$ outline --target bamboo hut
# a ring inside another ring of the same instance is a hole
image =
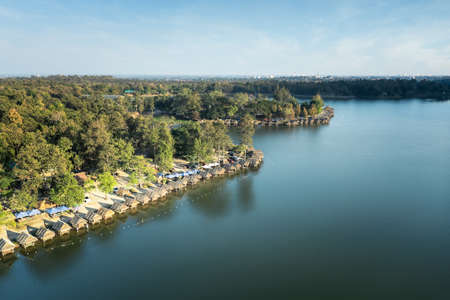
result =
[[[203,171],[200,175],[201,175],[203,180],[211,178],[212,174],[211,173],[207,171]]]
[[[37,238],[43,242],[45,242],[52,239],[56,236],[55,232],[44,227],[40,227],[36,232],[35,235]]]
[[[226,166],[227,173],[232,173],[236,171],[236,166],[234,164],[230,164]]]
[[[24,249],[34,246],[38,240],[38,239],[25,232],[21,232],[17,237],[16,240]]]
[[[158,189],[158,194],[159,192],[160,198],[161,198],[167,195],[168,193],[168,191],[166,187],[164,186],[162,186],[162,187]]]
[[[175,182],[174,186],[174,190],[179,191],[180,191],[185,187],[182,182],[183,181],[179,180]]]
[[[161,190],[159,189],[155,189],[157,190],[153,190],[150,194],[150,197],[151,201],[156,201],[163,196],[161,196]]]
[[[150,201],[150,197],[146,194],[139,194],[136,198],[136,200],[140,202],[143,205],[148,204]]]
[[[125,202],[125,206],[126,204],[129,208],[134,209],[138,207],[139,203],[136,199],[132,198],[127,198]]]
[[[102,220],[102,216],[101,216],[94,211],[92,210],[88,212],[86,216],[86,219],[89,223],[90,224],[94,225],[100,223]]]
[[[218,167],[214,169],[213,172],[213,176],[219,176],[225,174],[225,169],[221,167]]]
[[[70,225],[77,231],[81,230],[82,229],[87,227],[87,221],[79,216],[77,215],[70,220]]]
[[[201,176],[196,174],[196,175],[191,176],[189,179],[188,184],[190,185],[194,185],[198,183],[201,179]]]
[[[172,181],[170,181],[166,186],[166,190],[170,192],[171,191],[172,191],[176,189],[176,182]]]
[[[66,223],[60,220],[52,224],[52,229],[60,235],[64,235],[69,233],[71,231],[71,227]]]
[[[127,212],[128,208],[126,205],[120,202],[116,202],[112,205],[111,209],[118,214],[123,214]]]
[[[114,211],[103,207],[98,210],[98,214],[103,218],[104,221],[109,220],[113,218],[115,213],[114,212]]]
[[[181,181],[181,182],[185,188],[188,184],[189,182],[189,177],[184,177]]]
[[[0,239],[0,254],[3,256],[10,255],[8,254],[13,254],[15,249],[15,245],[11,242],[9,240],[5,239],[1,238],[3,239]]]

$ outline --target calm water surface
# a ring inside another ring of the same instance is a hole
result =
[[[0,299],[119,299],[135,297],[139,299],[198,299],[202,298],[249,299],[450,299],[450,102],[409,101],[355,101],[329,102],[337,111],[330,125],[316,128],[259,129],[254,138],[255,146],[265,152],[265,162],[258,171],[203,184],[183,195],[174,195],[163,205],[143,211],[111,225],[27,256],[19,254],[15,260],[0,264]]]

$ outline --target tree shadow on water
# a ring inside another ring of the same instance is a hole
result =
[[[226,215],[230,212],[231,208],[231,200],[232,196],[226,181],[230,179],[224,178],[216,178],[204,183],[200,183],[202,185],[191,191],[186,195],[189,202],[194,209],[209,217],[217,217]]]
[[[242,176],[239,180],[237,184],[238,198],[238,204],[242,211],[248,212],[249,211],[254,207],[254,200],[253,181],[253,177],[252,175],[249,171],[248,173]]]

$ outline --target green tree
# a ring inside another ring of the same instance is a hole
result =
[[[212,160],[213,149],[212,148],[211,144],[206,141],[199,138],[195,138],[193,150],[188,159],[192,162],[208,162]]]
[[[131,185],[135,185],[138,184],[139,180],[138,181],[138,177],[136,173],[136,172],[133,171],[129,176],[129,182]]]
[[[9,200],[9,206],[11,210],[16,211],[23,211],[37,206],[37,199],[36,194],[33,194],[25,190],[17,190],[12,196]]]
[[[48,143],[41,134],[35,133],[27,133],[25,141],[25,145],[19,152],[16,159],[16,165],[13,171],[14,176],[20,181],[26,185],[29,191],[36,193],[48,178],[56,177],[69,172],[72,170],[72,165],[68,157],[67,153],[63,151],[60,147]]]
[[[320,113],[322,110],[323,105],[324,107],[324,102],[320,94],[318,92],[312,99],[312,105],[314,105],[318,113]]]
[[[247,114],[241,119],[240,124],[241,134],[240,136],[241,144],[246,146],[246,148],[251,147],[253,143],[253,139],[252,138],[254,134],[255,131],[253,122],[253,118],[248,114]]]
[[[114,188],[117,184],[117,182],[115,178],[108,172],[104,172],[98,176],[99,184],[100,182],[99,186],[100,190],[105,193],[105,199],[107,199],[109,193],[112,193]]]
[[[84,196],[84,189],[80,186],[78,184],[75,178],[70,174],[66,174],[56,179],[54,187],[50,192],[50,200],[57,205],[61,205],[74,206],[79,204],[83,202]]]
[[[86,192],[93,191],[91,190],[95,189],[95,182],[91,179],[89,178],[84,184],[84,186],[83,186]]]
[[[155,161],[162,171],[166,171],[172,168],[173,164],[173,157],[175,149],[174,148],[174,141],[172,136],[170,130],[166,124],[162,124],[159,130],[159,138],[156,152],[155,157]]]
[[[140,155],[138,155],[134,157],[133,162],[130,168],[132,172],[131,174],[135,174],[138,181],[137,183],[146,182],[146,183],[150,183],[156,181],[156,171],[147,161],[144,156]]]
[[[284,102],[288,102],[296,99],[294,99],[294,98],[289,91],[289,90],[284,87],[280,88],[282,89],[278,88],[276,89],[274,95],[274,99],[277,101]]]

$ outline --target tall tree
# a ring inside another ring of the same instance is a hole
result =
[[[70,174],[64,174],[64,175],[56,179],[55,186],[50,192],[50,200],[57,205],[61,205],[74,206],[83,202],[84,196],[84,190],[78,183],[74,177]]]
[[[112,193],[114,188],[117,183],[116,179],[108,172],[104,172],[98,176],[99,184],[100,182],[99,186],[100,190],[105,193],[105,199],[107,199],[109,193]]]
[[[253,143],[253,136],[255,131],[254,127],[253,118],[248,114],[247,114],[241,119],[240,124],[241,128],[241,134],[240,138],[242,146],[243,145],[247,147],[245,148],[251,147]]]
[[[174,141],[172,136],[170,130],[167,125],[163,123],[159,129],[159,133],[158,137],[159,137],[158,143],[155,155],[155,161],[161,169],[161,170],[166,171],[172,168],[173,164],[173,156],[175,151],[174,146]]]

